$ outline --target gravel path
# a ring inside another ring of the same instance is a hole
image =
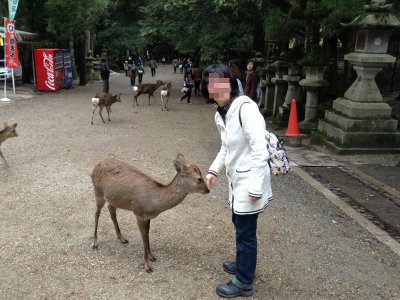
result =
[[[193,97],[193,105],[180,104],[181,74],[172,74],[172,67],[160,65],[155,78],[150,77],[150,70],[146,69],[144,82],[169,79],[173,85],[169,112],[161,111],[159,91],[155,92],[157,102],[147,106],[147,94],[139,97],[139,107],[132,108],[133,96],[128,78],[122,75],[111,79],[111,92],[122,92],[122,102],[113,104],[111,122],[102,125],[99,115],[95,116],[94,125],[90,125],[92,110],[90,98],[102,88],[100,82],[55,93],[44,93],[27,100],[20,100],[0,107],[0,122],[15,119],[18,123],[18,136],[3,143],[2,150],[10,165],[9,170],[0,164],[0,299],[218,299],[214,291],[217,284],[228,281],[231,277],[221,269],[222,260],[234,258],[234,239],[229,210],[226,203],[227,190],[224,176],[220,177],[217,187],[208,195],[190,194],[184,202],[153,220],[150,236],[153,254],[159,259],[153,264],[154,274],[147,274],[142,267],[143,247],[135,219],[131,212],[118,210],[118,217],[122,233],[131,242],[126,246],[118,242],[107,208],[103,209],[99,226],[99,248],[96,252],[91,249],[95,209],[93,192],[89,174],[97,162],[106,158],[115,157],[130,162],[159,181],[167,184],[175,174],[172,162],[177,153],[183,153],[189,161],[197,164],[204,174],[219,149],[219,140],[213,120],[214,108],[199,97]],[[259,261],[253,299],[400,299],[400,259],[295,174],[272,178],[275,200],[259,219]]]

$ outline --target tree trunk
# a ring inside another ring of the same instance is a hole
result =
[[[253,36],[253,49],[257,51],[262,52],[264,51],[264,39],[265,33],[263,24],[263,20],[260,20],[258,15],[257,17],[256,15],[256,19],[254,23]]]
[[[81,37],[82,38],[76,38],[74,42],[74,47],[75,61],[77,66],[77,70],[79,78],[79,85],[82,86],[86,84],[87,83],[86,64],[85,55],[86,57],[86,44],[85,39]]]

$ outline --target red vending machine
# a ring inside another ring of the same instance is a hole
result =
[[[34,52],[36,75],[36,86],[38,91],[58,91],[64,87],[64,81],[63,58],[63,54],[61,49],[35,49]]]

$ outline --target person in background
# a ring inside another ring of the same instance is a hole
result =
[[[186,71],[187,71],[191,72],[192,70],[193,64],[190,58],[188,58],[187,61]]]
[[[180,59],[179,61],[179,65],[180,73],[183,74],[184,67],[183,66],[183,61],[184,63],[183,59]]]
[[[129,71],[130,78],[130,82],[131,86],[134,86],[136,83],[137,69],[135,64],[133,62],[132,64]]]
[[[241,80],[240,81],[241,73],[239,69],[236,64],[232,63],[229,66],[231,72],[233,77],[237,80],[238,88],[238,96],[240,96],[244,95],[244,92]]]
[[[184,58],[182,62],[183,66],[183,74],[186,74],[187,72],[188,65],[188,61],[187,58]]]
[[[151,75],[154,77],[156,75],[156,71],[157,65],[155,60],[153,59],[155,58],[151,58],[150,63],[149,61],[149,66],[151,70]]]
[[[142,58],[139,56],[136,62],[136,66],[143,66],[144,62]]]
[[[143,65],[139,65],[136,67],[136,71],[138,78],[139,84],[142,83],[143,76],[145,72],[145,71],[143,67]]]
[[[249,61],[247,65],[247,70],[246,81],[244,90],[244,94],[250,98],[256,103],[258,104],[259,101],[257,89],[260,81],[259,76],[255,73],[256,67],[256,65],[254,61]]]
[[[225,261],[222,265],[224,271],[233,275],[232,280],[225,284],[217,285],[216,292],[220,297],[231,298],[243,296],[247,297],[254,295],[253,282],[255,277],[257,258],[257,222],[259,214],[264,211],[272,197],[270,169],[268,163],[269,156],[265,139],[265,130],[266,126],[264,118],[259,111],[258,106],[246,96],[238,96],[238,90],[237,81],[232,75],[228,66],[215,64],[207,67],[203,74],[202,85],[202,92],[204,97],[214,99],[218,105],[215,115],[215,122],[221,137],[221,147],[216,157],[210,167],[207,176],[207,184],[210,189],[215,187],[218,175],[224,167],[228,181],[229,196],[228,200],[232,215],[232,220],[236,233],[236,258],[232,261]]]
[[[201,82],[202,77],[201,70],[200,68],[193,68],[192,70],[192,74],[194,86],[194,93],[196,96],[200,96],[201,94],[200,88]]]
[[[126,76],[128,76],[129,67],[128,62],[129,61],[124,61],[123,65]]]
[[[100,72],[101,78],[103,82],[103,92],[109,93],[109,82],[110,70],[108,66],[105,58],[102,58],[101,61],[100,68]]]
[[[134,63],[134,61],[131,56],[130,58],[129,56],[128,61],[128,70],[131,68]]]
[[[174,70],[174,75],[176,72],[177,68],[179,64],[178,59],[174,58],[172,61],[172,63]]]
[[[193,85],[190,76],[191,76],[190,72],[185,72],[185,74],[183,80],[183,86],[182,91],[184,92],[184,96],[183,96],[180,98],[181,104],[184,99],[187,98],[187,104],[191,104],[191,99],[192,89]]]

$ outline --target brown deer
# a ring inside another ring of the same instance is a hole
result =
[[[137,98],[142,94],[148,94],[149,98],[149,106],[150,104],[150,98],[152,95],[155,101],[154,93],[160,86],[164,84],[164,82],[160,80],[157,80],[155,84],[142,83],[137,86],[134,86],[133,89],[135,94],[134,96],[134,100],[133,107],[136,101],[136,105],[138,106],[138,103]]]
[[[5,122],[4,124],[3,122],[4,127],[0,132],[0,147],[2,143],[9,138],[15,137],[19,136],[18,135],[16,131],[17,123],[11,124],[9,124]],[[10,167],[9,166],[0,149],[0,156],[4,162],[6,167]]]
[[[177,173],[173,180],[167,185],[162,184],[152,179],[128,163],[119,160],[113,159],[106,160],[97,164],[93,170],[91,176],[93,184],[97,209],[95,215],[95,226],[92,249],[98,249],[97,236],[97,232],[99,217],[105,202],[108,202],[108,208],[116,231],[117,237],[121,243],[125,244],[129,242],[122,235],[117,221],[116,212],[117,208],[133,211],[136,217],[138,226],[140,231],[144,247],[144,268],[150,274],[153,270],[150,261],[154,261],[157,259],[151,254],[149,239],[150,220],[156,217],[161,213],[180,204],[189,193],[209,193],[209,190],[200,170],[197,166],[189,164],[182,154],[178,154],[174,164]]]
[[[99,106],[99,114],[104,124],[105,122],[101,112],[105,106],[108,114],[108,121],[110,121],[111,105],[116,102],[121,102],[121,97],[120,99],[121,94],[113,94],[102,92],[96,94],[94,98],[92,98],[93,107],[93,111],[91,124],[93,125],[93,119],[95,111]]]
[[[167,81],[165,85],[162,88],[161,93],[160,91],[161,97],[162,106],[162,110],[163,112],[164,108],[168,111],[168,102],[170,94],[170,90],[172,86],[171,82],[169,81]]]

